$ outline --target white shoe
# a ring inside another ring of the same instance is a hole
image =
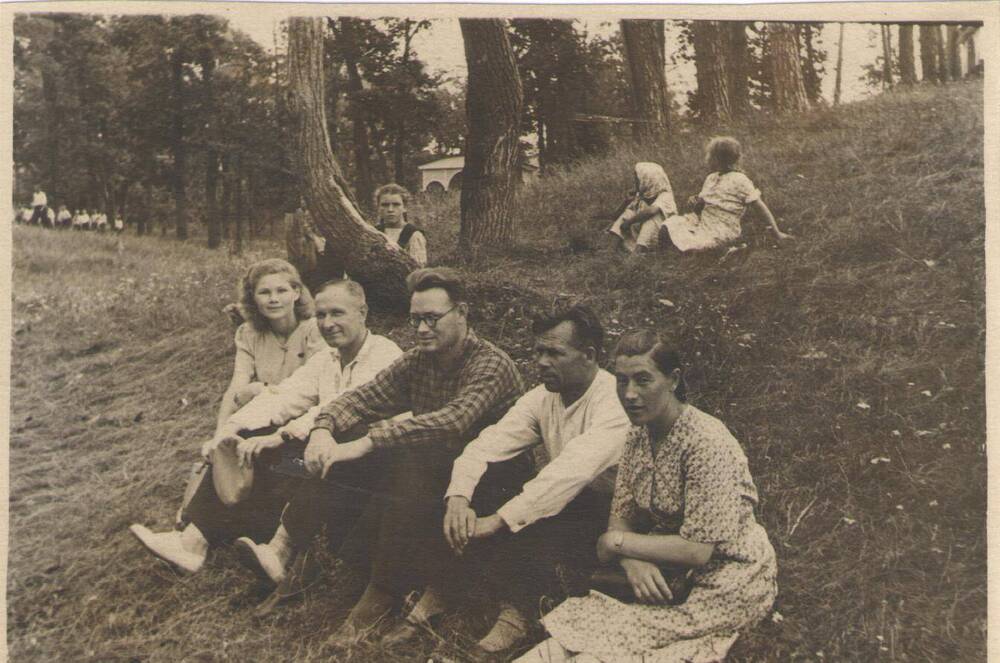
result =
[[[196,573],[204,564],[207,555],[192,552],[184,548],[182,543],[181,532],[175,531],[155,533],[142,525],[134,524],[129,527],[129,530],[147,550],[157,557],[173,565],[186,573]]]
[[[233,543],[242,563],[256,573],[262,580],[271,582],[279,585],[285,577],[286,573],[285,566],[272,546],[268,544],[258,544],[248,537],[240,537]]]

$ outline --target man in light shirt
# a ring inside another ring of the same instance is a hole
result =
[[[398,346],[388,338],[371,333],[366,326],[367,307],[364,290],[355,281],[339,280],[322,285],[315,296],[317,324],[331,350],[317,354],[273,389],[265,390],[231,416],[223,430],[203,446],[202,452],[207,458],[215,447],[227,447],[246,464],[255,463],[263,452],[284,447],[304,447],[321,407],[346,392],[369,381],[403,354]],[[209,546],[248,534],[260,539],[268,537],[277,525],[283,508],[292,491],[284,478],[257,466],[252,490],[248,499],[226,507],[216,494],[212,480],[203,481],[185,511],[190,523],[181,531],[154,533],[141,525],[134,525],[129,529],[151,553],[189,572],[196,572],[204,563]],[[266,433],[249,436],[245,433],[270,430]]]
[[[617,396],[615,377],[597,365],[604,332],[593,311],[583,306],[575,306],[535,322],[535,359],[543,383],[521,397],[502,419],[468,444],[453,466],[443,527],[444,536],[454,553],[468,558],[480,576],[488,578],[494,598],[500,603],[500,614],[492,630],[479,643],[480,653],[497,653],[518,644],[529,632],[527,614],[534,612],[539,598],[556,585],[557,563],[585,569],[596,563],[595,543],[606,527],[614,483],[614,472],[625,443],[629,422]],[[505,461],[540,445],[551,460],[512,497],[498,508],[477,515],[472,500],[489,482],[480,481],[490,464]],[[442,593],[456,565],[444,562],[438,575],[406,620],[386,637],[389,647],[404,642],[432,623],[448,602]]]
[[[40,186],[36,185],[33,192],[32,203],[33,212],[30,221],[31,224],[44,224],[46,219],[47,197],[45,193]]]

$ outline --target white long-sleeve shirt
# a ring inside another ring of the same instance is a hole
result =
[[[275,386],[258,394],[252,401],[231,416],[228,423],[245,430],[254,430],[272,425],[279,426],[279,431],[301,440],[307,440],[315,418],[323,406],[341,394],[367,382],[402,355],[401,349],[390,339],[369,332],[356,357],[345,366],[341,366],[339,351],[334,348],[317,352],[304,364]]]
[[[38,191],[33,194],[32,201],[32,206],[34,207],[47,206],[47,197],[44,191]]]
[[[599,370],[586,392],[567,408],[559,393],[548,392],[541,384],[522,396],[498,423],[485,429],[476,439],[469,443],[455,463],[446,497],[461,496],[471,499],[488,463],[507,460],[527,449],[542,443],[551,460],[522,488],[522,492],[496,511],[514,533],[540,519],[557,514],[587,486],[609,494],[613,491],[615,469],[624,448],[629,422],[617,396],[615,378],[605,370]]]

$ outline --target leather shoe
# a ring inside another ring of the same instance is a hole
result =
[[[175,531],[155,533],[142,525],[134,524],[129,527],[129,530],[150,553],[187,573],[196,573],[204,564],[206,557],[186,550],[183,546],[181,538],[181,532]]]

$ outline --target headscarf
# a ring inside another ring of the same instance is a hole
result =
[[[638,195],[645,201],[650,202],[663,192],[673,192],[667,176],[665,172],[661,166],[655,163],[649,162],[640,162],[635,164],[635,174],[638,181]]]

